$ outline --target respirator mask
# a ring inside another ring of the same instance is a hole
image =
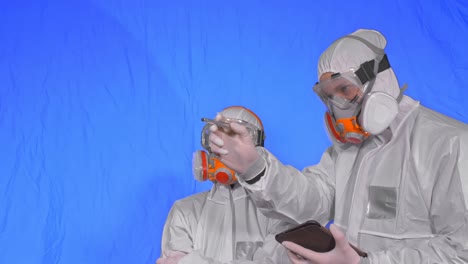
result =
[[[263,126],[257,116],[249,110],[243,107],[236,107],[227,108],[220,113],[224,116],[232,116],[241,117],[244,119],[225,117],[221,121],[204,118],[201,119],[206,123],[202,130],[201,137],[201,144],[205,151],[203,150],[196,151],[193,155],[192,164],[192,168],[193,174],[196,180],[201,181],[209,180],[213,182],[218,182],[225,185],[229,185],[235,183],[237,180],[235,171],[229,168],[220,161],[219,157],[211,152],[209,144],[209,135],[213,132],[209,129],[211,125],[216,125],[224,129],[230,129],[230,123],[236,123],[245,126],[250,134],[255,146],[264,146],[265,135],[263,130]],[[250,118],[251,123],[243,119],[249,120]]]
[[[329,132],[335,139],[342,143],[348,143],[359,144],[371,135],[375,135],[380,133],[388,127],[395,118],[398,112],[398,103],[402,97],[402,89],[398,98],[396,99],[386,93],[378,91],[374,93],[372,90],[378,74],[390,68],[390,64],[384,51],[362,38],[353,35],[349,35],[344,37],[353,38],[362,42],[370,48],[377,54],[376,58],[365,62],[360,65],[358,69],[350,69],[344,72],[336,73],[331,74],[327,79],[315,84],[313,89],[327,107],[327,111],[325,114],[325,122]]]

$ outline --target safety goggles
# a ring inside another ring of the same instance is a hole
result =
[[[342,109],[347,109],[354,103],[360,102],[365,90],[368,83],[362,84],[360,80],[352,69],[350,71],[342,73],[337,73],[333,74],[330,78],[321,82],[316,83],[313,88],[314,91],[328,107],[334,106],[338,107]]]
[[[225,118],[222,120],[215,120],[206,118],[202,118],[202,121],[208,123],[202,128],[201,144],[204,149],[210,151],[209,142],[209,136],[211,132],[210,127],[213,123],[219,127],[228,131],[230,130],[230,123],[236,123],[246,127],[250,134],[253,140],[254,146],[264,146],[265,135],[263,130],[259,130],[252,124],[243,120],[232,118]]]
[[[314,92],[319,96],[329,109],[331,109],[335,106],[341,109],[349,109],[353,104],[358,103],[362,100],[363,95],[368,92],[367,89],[370,81],[374,79],[378,73],[390,68],[390,64],[386,55],[384,55],[379,62],[376,73],[374,71],[374,65],[377,61],[375,59],[367,61],[361,64],[357,70],[350,70],[345,72],[332,74],[331,78],[315,84],[313,88]]]

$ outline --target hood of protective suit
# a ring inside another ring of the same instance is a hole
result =
[[[321,54],[318,65],[318,80],[324,72],[345,72],[351,69],[357,70],[362,63],[374,59],[377,55],[372,50],[359,40],[344,37],[337,40],[331,45]],[[400,92],[398,81],[392,69],[390,68],[378,74],[374,85],[372,89],[373,92],[378,91],[387,93],[396,99]],[[364,29],[360,29],[350,34],[363,38],[368,41],[380,49],[384,49],[387,42],[384,36],[379,31]],[[391,58],[389,58],[390,63],[391,65]]]

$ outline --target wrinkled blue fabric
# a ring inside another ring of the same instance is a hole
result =
[[[389,60],[401,83],[409,83],[408,94],[426,106],[468,123],[468,56],[465,47],[468,42],[468,3],[460,0],[439,1],[429,4],[422,0],[374,2],[336,0],[331,7],[328,1],[189,1],[26,0],[0,2],[0,263],[154,263],[159,256],[162,230],[168,212],[174,200],[211,188],[211,183],[195,183],[191,170],[192,153],[200,148],[201,117],[209,117],[227,105],[244,105],[260,115],[268,135],[266,146],[284,162],[299,168],[318,162],[321,154],[329,144],[322,121],[324,108],[311,88],[316,81],[316,64],[320,53],[335,39],[358,28],[375,28],[384,33],[388,40]]]

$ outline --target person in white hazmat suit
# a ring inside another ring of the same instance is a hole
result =
[[[266,149],[246,144],[246,130],[235,124],[231,125],[236,134],[227,134],[213,126],[210,141],[211,150],[219,155],[223,163],[238,172],[238,181],[246,189],[262,213],[269,217],[293,223],[301,223],[313,218],[323,224],[334,218],[334,224],[330,228],[336,241],[335,249],[325,253],[313,252],[291,242],[283,242],[293,263],[468,263],[468,125],[426,108],[411,98],[404,95],[385,53],[386,39],[379,31],[361,29],[335,41],[321,55],[318,65],[319,82],[314,86],[314,91],[326,105],[325,123],[333,143],[323,154],[319,164],[306,168],[302,171],[283,164]],[[349,242],[367,253],[367,257],[361,257],[350,247]],[[221,114],[217,119],[222,120]]]
[[[291,263],[289,259],[285,248],[275,240],[274,235],[290,227],[291,224],[267,217],[260,213],[244,188],[237,183],[235,172],[225,166],[214,156],[210,152],[208,140],[210,132],[209,127],[213,124],[207,123],[202,131],[202,145],[208,152],[200,151],[194,152],[193,163],[193,170],[195,178],[201,181],[210,180],[214,183],[210,191],[196,194],[175,202],[170,211],[164,227],[161,245],[162,249],[162,256],[157,260],[157,264],[178,264],[231,263]],[[246,128],[248,135],[248,144],[254,146],[263,146],[264,138],[263,124],[256,114],[244,107],[235,106],[224,109],[221,113],[226,119],[224,125],[233,122]]]

